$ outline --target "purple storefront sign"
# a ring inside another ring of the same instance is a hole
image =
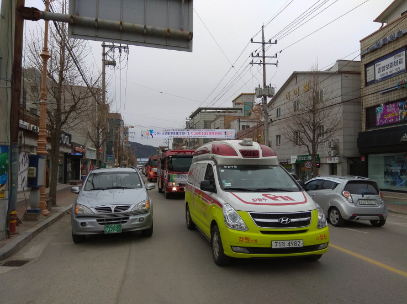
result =
[[[390,104],[387,104],[376,108],[376,126],[391,124],[397,123],[401,121],[407,121],[407,102],[403,101],[404,102],[398,102]]]

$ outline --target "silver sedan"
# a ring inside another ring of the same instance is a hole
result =
[[[112,169],[98,169],[91,171],[87,177],[81,190],[77,187],[72,187],[71,192],[79,194],[72,208],[71,216],[72,234],[73,243],[78,243],[82,242],[86,239],[86,235],[97,234],[109,234],[140,230],[143,236],[148,237],[152,236],[153,232],[153,205],[147,191],[155,188],[155,184],[149,184],[145,185],[138,171],[130,168],[116,168]]]

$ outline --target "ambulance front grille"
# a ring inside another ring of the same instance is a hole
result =
[[[306,227],[310,225],[311,221],[311,212],[307,212],[287,213],[259,213],[253,212],[249,213],[255,223],[258,227],[265,228],[278,228],[282,229],[287,228],[297,228]]]

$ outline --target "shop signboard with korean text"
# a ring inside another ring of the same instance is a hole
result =
[[[389,54],[375,61],[375,81],[378,82],[383,80],[405,72],[406,71],[405,56],[405,50],[404,48]]]
[[[386,125],[391,124],[407,121],[407,103],[406,101],[402,101],[400,102],[399,102],[388,104],[382,106],[376,107],[375,114],[376,112],[376,126]]]

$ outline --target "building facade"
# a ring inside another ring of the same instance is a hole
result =
[[[360,62],[339,60],[335,65],[326,71],[294,72],[267,105],[269,116],[272,120],[269,130],[269,139],[272,149],[276,152],[281,165],[291,172],[296,173],[299,178],[306,180],[312,178],[312,169],[308,166],[313,157],[303,143],[320,142],[316,156],[316,162],[319,175],[339,175],[360,174],[360,166],[359,155],[356,144],[357,136],[361,126],[360,109]],[[300,128],[292,133],[294,121],[292,116],[297,115],[306,117],[304,96],[312,90],[312,85],[317,86],[316,98],[318,102],[318,113],[314,115],[320,125],[314,133],[319,138],[311,140],[306,136],[313,137],[309,130],[307,135]],[[296,137],[294,132],[299,132]],[[335,128],[331,125],[335,123]],[[326,132],[330,129],[334,131]]]
[[[364,38],[360,41],[361,47],[361,65],[362,75],[361,79],[362,95],[362,129],[358,136],[358,148],[364,162],[368,177],[376,181],[381,189],[403,193],[407,192],[407,88],[406,57],[407,35],[407,2],[395,0],[375,21],[384,24],[379,30]]]

